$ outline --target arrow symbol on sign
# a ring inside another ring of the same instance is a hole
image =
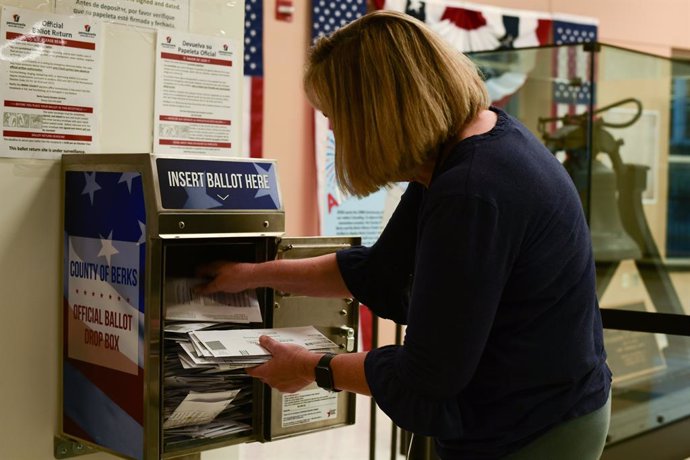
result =
[[[217,194],[218,198],[219,198],[224,201],[229,197],[229,194],[224,195],[226,196],[221,196]]]

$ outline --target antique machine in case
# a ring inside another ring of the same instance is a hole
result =
[[[563,164],[578,189],[590,227],[608,363],[613,372],[612,415],[603,460],[638,458],[641,452],[654,452],[654,459],[684,458],[690,456],[690,443],[686,434],[690,423],[690,298],[687,294],[690,283],[690,216],[688,212],[690,173],[690,97],[690,63],[599,43],[575,44],[471,53],[470,57],[483,69],[493,101],[525,124]]]

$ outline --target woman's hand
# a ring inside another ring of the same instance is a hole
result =
[[[335,253],[301,259],[279,259],[253,263],[218,261],[197,268],[197,276],[206,278],[210,281],[199,286],[196,291],[203,296],[217,292],[235,293],[250,289],[262,287],[269,288],[288,293],[318,297],[352,297],[340,273]]]
[[[197,268],[197,276],[200,277],[210,279],[210,281],[196,287],[196,293],[203,295],[208,295],[217,292],[223,292],[234,293],[243,291],[255,287],[253,277],[253,272],[256,264],[252,263],[231,262],[223,261],[217,261]]]
[[[321,355],[313,353],[298,345],[281,343],[267,336],[261,336],[259,342],[261,346],[271,353],[272,357],[267,363],[247,369],[247,373],[251,376],[259,379],[273,388],[286,393],[295,393],[315,380],[314,369]]]

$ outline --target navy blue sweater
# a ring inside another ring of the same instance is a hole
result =
[[[407,325],[404,344],[373,349],[364,361],[366,378],[376,403],[398,426],[414,433],[436,437],[437,453],[444,459],[494,459],[515,451],[557,424],[594,411],[606,403],[611,380],[603,344],[601,320],[595,290],[595,272],[589,232],[577,192],[562,165],[522,124],[497,108],[498,123],[490,132],[461,140],[435,172],[428,188],[412,182],[378,240],[372,247],[358,247],[338,252],[337,259],[341,273],[352,294],[379,316]]]

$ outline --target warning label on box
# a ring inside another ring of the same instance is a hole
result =
[[[291,394],[283,394],[282,405],[282,427],[285,428],[303,424],[325,420],[334,419],[337,415],[337,410],[338,394],[318,388]]]

